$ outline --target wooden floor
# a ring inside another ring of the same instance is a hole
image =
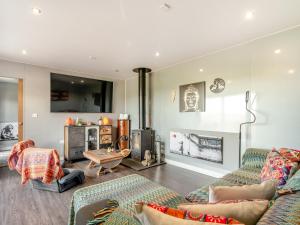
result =
[[[174,190],[183,195],[199,187],[213,182],[216,179],[211,177],[170,165],[164,165],[137,172],[124,166],[120,165],[114,173],[108,174],[98,177],[95,176],[96,170],[87,171],[92,177],[86,177],[86,180],[84,184],[60,194],[46,191],[42,191],[33,189],[30,184],[23,186],[20,184],[21,178],[15,171],[10,171],[5,167],[0,169],[0,224],[7,225],[66,225],[67,223],[70,202],[73,192],[79,188],[99,183],[131,174],[137,173],[147,178],[164,186]],[[89,161],[82,161],[73,164],[72,168],[78,168],[85,169]]]

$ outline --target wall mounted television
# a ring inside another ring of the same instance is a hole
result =
[[[67,112],[90,113],[112,113],[113,89],[113,83],[114,82],[73,76],[66,75],[60,74],[52,73],[50,74],[51,84],[51,112]]]

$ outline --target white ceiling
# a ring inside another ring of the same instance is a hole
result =
[[[296,25],[300,24],[300,0],[164,0],[33,0],[0,0],[0,58],[59,69],[99,75],[125,78],[133,75],[132,68],[139,66],[146,66],[156,70],[184,60],[243,42]],[[244,19],[245,14],[249,9],[255,12],[254,20],[248,21]],[[39,7],[42,11],[42,15],[36,16],[32,14],[32,7]],[[159,8],[164,3],[171,4],[171,9],[166,11]],[[28,55],[21,55],[22,49],[26,49]],[[160,57],[155,56],[156,51],[160,51]],[[93,61],[88,56],[97,57]]]

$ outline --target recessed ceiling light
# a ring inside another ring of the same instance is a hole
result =
[[[167,11],[171,9],[171,5],[167,4],[169,3],[165,3],[161,5],[160,8],[165,11]]]
[[[254,17],[254,11],[247,11],[245,15],[245,19],[248,20],[252,20]]]
[[[156,57],[160,56],[160,54],[161,53],[157,52],[155,54]]]
[[[81,80],[80,83],[84,83],[84,80]]]
[[[98,59],[94,56],[89,56],[89,59],[91,60],[95,60]]]
[[[281,49],[277,49],[273,52],[276,54],[280,54],[281,53]]]
[[[202,72],[205,70],[201,68],[200,67],[199,71]]]
[[[22,53],[23,55],[27,55],[27,51],[24,49],[23,48]]]
[[[295,72],[295,70],[293,69],[291,69],[289,70],[288,71],[289,74],[294,74]]]
[[[42,13],[41,9],[36,7],[35,6],[32,10],[32,13],[35,15],[41,15]]]

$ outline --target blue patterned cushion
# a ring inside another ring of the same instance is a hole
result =
[[[300,170],[298,170],[287,182],[282,188],[284,190],[300,191]]]

